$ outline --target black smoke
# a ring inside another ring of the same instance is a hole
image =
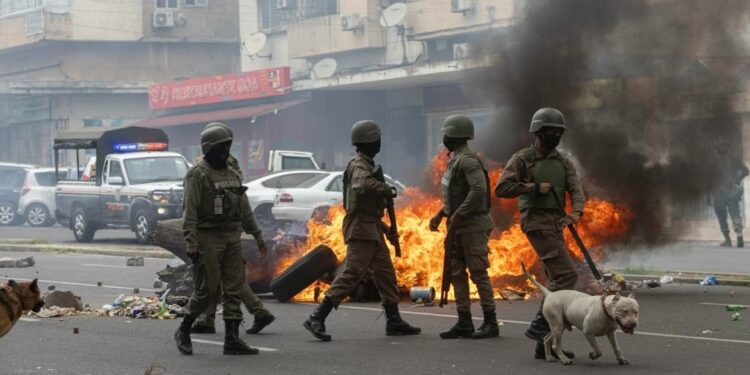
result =
[[[725,139],[734,142],[733,151],[741,154],[741,118],[731,114],[730,95],[741,90],[737,71],[715,68],[731,66],[732,61],[711,65],[718,58],[746,54],[742,37],[750,3],[742,0],[691,0],[669,1],[634,0],[526,0],[516,25],[497,33],[480,45],[477,56],[490,57],[493,62],[490,69],[479,73],[482,77],[473,88],[491,98],[499,114],[491,133],[482,134],[480,147],[491,159],[505,161],[517,150],[531,143],[528,127],[533,113],[541,107],[554,107],[562,110],[568,118],[569,128],[563,139],[563,147],[579,162],[588,195],[626,204],[636,216],[632,240],[659,241],[673,220],[701,205],[716,182],[714,140]]]

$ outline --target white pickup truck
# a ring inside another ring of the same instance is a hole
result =
[[[158,220],[182,217],[183,189],[183,179],[189,168],[187,161],[181,154],[166,151],[168,146],[166,135],[160,130],[131,127],[93,133],[88,137],[91,141],[86,143],[87,138],[79,134],[60,136],[55,145],[56,150],[67,149],[97,148],[97,174],[88,181],[58,181],[55,192],[57,208],[55,214],[58,220],[68,224],[78,242],[91,242],[97,229],[118,228],[133,230],[139,243],[147,243],[149,234],[154,231]]]

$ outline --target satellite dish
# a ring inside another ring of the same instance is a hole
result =
[[[424,55],[425,49],[424,43],[417,41],[409,41],[407,45],[406,58],[409,63],[414,63],[418,60]]]
[[[325,58],[315,63],[312,69],[312,75],[314,79],[324,79],[332,77],[336,73],[337,69],[337,61],[332,58]]]
[[[380,21],[380,25],[385,28],[395,26],[403,21],[407,14],[407,6],[404,2],[399,2],[393,4],[389,6],[381,12]]]
[[[253,34],[243,42],[247,54],[251,56],[257,55],[266,45],[267,41],[267,36],[263,33],[256,33]]]

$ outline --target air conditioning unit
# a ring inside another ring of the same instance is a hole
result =
[[[174,17],[174,11],[170,10],[162,9],[156,9],[153,15],[153,28],[171,28],[175,26]]]
[[[295,8],[295,0],[276,0],[276,9],[279,10],[288,10],[294,8]]]
[[[341,31],[353,31],[365,28],[359,15],[347,15],[341,17]]]
[[[451,0],[451,11],[454,12],[459,12],[463,13],[468,12],[474,10],[474,0]]]
[[[469,57],[470,57],[470,47],[469,43],[457,43],[453,44],[453,58],[457,60],[461,59],[465,59]]]

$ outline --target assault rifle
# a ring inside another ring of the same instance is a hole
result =
[[[390,197],[385,198],[387,212],[390,223],[390,229],[388,234],[386,237],[390,243],[394,246],[396,256],[401,258],[401,249],[398,234],[397,218],[396,217],[394,205],[394,199],[397,193],[395,187],[390,186],[392,193]],[[376,165],[373,171],[373,176],[380,182],[386,183],[384,173],[381,165]]]
[[[455,230],[449,225],[447,224],[447,233],[444,242],[444,258],[440,300],[439,307],[442,307],[448,303],[448,296],[451,284],[451,260],[452,248],[454,244],[454,240]]]

